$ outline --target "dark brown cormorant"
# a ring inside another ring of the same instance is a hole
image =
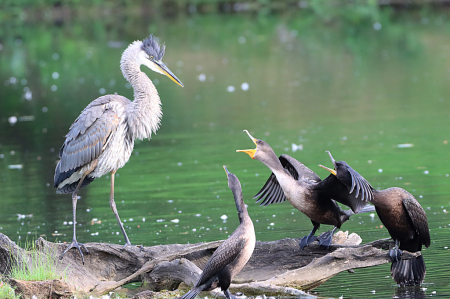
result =
[[[426,214],[417,200],[408,192],[401,188],[394,187],[383,190],[379,190],[371,189],[373,195],[369,201],[374,205],[379,218],[395,242],[395,247],[390,250],[389,254],[392,260],[391,270],[391,274],[396,283],[402,286],[407,285],[420,285],[425,277],[426,269],[422,255],[412,259],[405,260],[401,259],[402,250],[413,252],[421,251],[423,245],[429,248],[430,242],[430,237]],[[336,170],[321,166],[328,170],[340,180],[342,180],[336,173],[340,164],[345,163],[344,161],[337,162],[330,156]]]
[[[254,198],[259,199],[255,202],[262,201],[261,206],[266,206],[270,204],[283,202],[287,199],[293,206],[310,218],[314,227],[310,234],[301,239],[300,244],[301,249],[318,239],[314,235],[321,224],[334,225],[333,230],[322,234],[318,240],[321,247],[329,248],[334,231],[338,228],[355,213],[374,211],[374,207],[366,205],[371,195],[371,186],[363,177],[346,164],[339,168],[339,175],[349,181],[351,185],[344,185],[332,174],[322,181],[314,172],[297,160],[287,155],[282,155],[278,158],[269,145],[264,141],[252,137],[248,131],[244,130],[256,145],[256,149],[242,150],[237,151],[246,153],[253,159],[257,159],[266,165],[272,172],[266,183]],[[335,200],[348,206],[353,210],[342,210]]]
[[[213,254],[207,263],[199,279],[192,290],[191,290],[179,299],[194,299],[201,291],[210,291],[218,287],[223,291],[227,299],[234,298],[228,289],[233,277],[238,274],[250,258],[253,252],[255,245],[255,234],[253,224],[248,214],[246,206],[243,200],[241,185],[238,179],[234,174],[229,172],[225,166],[223,166],[227,174],[229,188],[232,190],[237,208],[240,224],[230,237],[221,244]]]

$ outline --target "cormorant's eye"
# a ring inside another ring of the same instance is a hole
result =
[[[150,60],[154,60],[154,56],[153,55],[149,57]]]

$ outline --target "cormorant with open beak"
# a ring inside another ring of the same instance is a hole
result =
[[[318,239],[314,235],[321,224],[334,225],[333,230],[322,234],[318,240],[320,246],[328,249],[331,244],[333,232],[338,228],[355,213],[374,211],[374,207],[366,204],[371,195],[371,186],[366,180],[349,166],[340,168],[338,172],[344,177],[351,182],[350,186],[342,184],[335,175],[331,175],[322,181],[319,176],[303,164],[288,155],[277,156],[269,145],[265,141],[252,137],[248,131],[244,130],[255,144],[256,149],[240,150],[236,151],[246,153],[253,159],[259,160],[267,166],[272,172],[266,183],[254,198],[258,198],[256,202],[262,201],[261,206],[265,206],[287,200],[296,208],[310,218],[313,225],[313,229],[310,234],[302,238],[299,245],[301,249]],[[335,200],[348,206],[353,210],[342,210]]]
[[[229,172],[227,168],[223,166],[226,172],[228,180],[228,186],[232,191],[238,213],[240,224],[230,237],[221,244],[213,254],[207,263],[199,279],[192,290],[191,290],[179,299],[193,299],[202,291],[209,291],[219,287],[224,293],[227,299],[234,298],[228,289],[234,276],[238,274],[250,258],[254,250],[256,238],[253,224],[248,214],[246,206],[243,200],[242,189],[239,180],[234,174]]]
[[[379,218],[388,231],[390,235],[395,242],[395,247],[391,249],[389,254],[392,260],[391,271],[392,278],[400,285],[420,285],[424,279],[426,271],[425,264],[422,255],[412,259],[405,260],[401,259],[402,250],[413,252],[421,251],[423,245],[429,248],[430,242],[430,236],[426,214],[424,210],[416,199],[408,192],[401,188],[394,187],[383,190],[371,190],[373,196],[368,199],[374,205]],[[348,179],[339,177],[338,170],[341,164],[346,164],[344,161],[336,162],[330,154],[330,157],[334,165],[335,169],[331,169],[321,165],[324,168],[328,170],[340,180],[348,185]]]

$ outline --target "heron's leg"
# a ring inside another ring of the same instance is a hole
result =
[[[399,241],[397,240],[395,240],[395,247],[389,251],[389,255],[392,261],[392,262],[396,262],[400,260],[401,258],[402,252],[403,251],[399,249]]]
[[[223,291],[226,298],[229,299],[235,299],[236,297],[232,295],[230,291],[228,290],[230,289],[225,289],[227,290]]]
[[[319,242],[319,246],[325,249],[329,249],[329,245],[330,246],[332,241],[332,237],[337,227],[335,227],[330,231],[326,232],[321,235],[318,240]]]
[[[312,220],[313,226],[313,228],[309,235],[305,236],[300,240],[299,245],[301,250],[302,250],[308,245],[317,240],[317,237],[314,236],[315,232],[317,231],[320,226],[320,224],[313,221]]]
[[[82,258],[82,262],[84,265],[84,257],[80,248],[80,246],[85,249],[87,254],[89,254],[89,252],[85,246],[84,244],[80,243],[77,242],[76,237],[76,206],[78,197],[77,193],[80,188],[83,181],[88,173],[87,171],[82,177],[77,185],[76,189],[75,190],[72,194],[73,215],[73,239],[71,243],[60,256],[60,259],[62,259],[67,251],[72,248],[77,248]]]
[[[114,199],[114,184],[115,172],[117,171],[112,171],[111,174],[111,182],[110,201],[110,205],[112,210],[115,215],[120,227],[123,234],[125,238],[125,244],[123,248],[131,244],[125,230],[118,214],[118,213]]]

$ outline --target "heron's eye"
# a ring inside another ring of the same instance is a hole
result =
[[[154,60],[154,56],[150,56],[149,58],[150,60]]]

